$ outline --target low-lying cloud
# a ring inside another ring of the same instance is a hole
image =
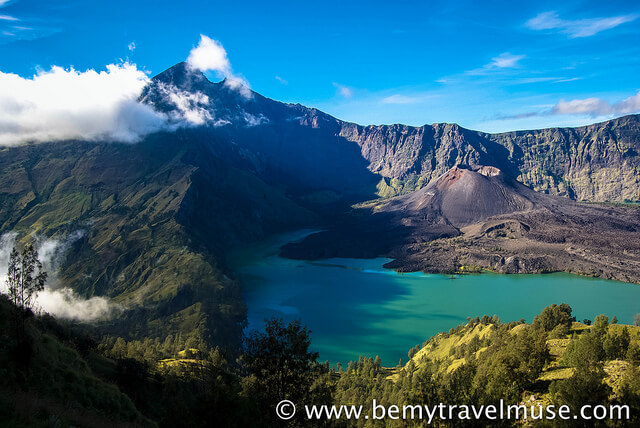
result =
[[[552,109],[552,114],[584,114],[592,116],[601,116],[611,114],[630,114],[640,111],[640,91],[634,95],[614,103],[610,103],[603,99],[594,97],[590,98],[570,100],[571,101],[560,100]]]
[[[51,239],[35,242],[44,269],[48,272],[49,276],[44,290],[38,294],[35,303],[36,310],[41,310],[61,318],[78,320],[86,322],[109,318],[122,310],[122,306],[111,303],[108,298],[97,296],[85,299],[80,296],[68,287],[61,286],[56,275],[59,267],[72,243],[84,235],[84,231],[76,231],[67,236],[64,240]],[[7,293],[6,275],[9,259],[17,234],[12,231],[0,236],[0,292]]]
[[[195,125],[202,125],[213,120],[213,116],[207,108],[209,104],[209,97],[199,92],[193,93],[179,90],[177,87],[160,82],[158,82],[157,87],[159,93],[165,101],[173,105],[174,109],[169,115],[174,121],[179,122],[183,120]]]
[[[511,115],[498,115],[494,119],[518,119],[532,117],[559,115],[584,115],[594,117],[613,115],[621,115],[632,114],[640,112],[640,91],[634,95],[614,103],[597,97],[593,97],[582,99],[567,100],[561,99],[550,109],[534,112],[528,112]]]
[[[133,64],[125,63],[117,65],[111,64],[103,71],[88,70],[84,72],[54,66],[48,71],[41,70],[31,78],[24,78],[15,74],[0,72],[0,145],[14,145],[31,142],[55,141],[72,139],[138,142],[144,135],[164,129],[169,125],[165,116],[148,105],[137,102],[140,94],[149,81],[148,76]]]
[[[71,288],[66,287],[55,290],[46,289],[37,296],[37,304],[46,312],[60,318],[77,320],[87,322],[110,318],[113,313],[120,310],[119,306],[112,305],[107,298],[98,296],[84,299],[79,296]]]

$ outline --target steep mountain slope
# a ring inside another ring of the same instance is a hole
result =
[[[69,333],[48,318],[29,318],[26,323],[25,335],[22,347],[16,345],[14,333],[14,308],[4,296],[0,296],[0,328],[3,333],[0,337],[0,362],[2,369],[0,380],[0,426],[7,427],[40,426],[78,426],[130,428],[134,427],[157,428],[157,424],[142,415],[130,399],[113,384],[105,380],[104,376],[99,376],[88,361],[92,361],[112,372],[116,372],[116,363],[86,349],[82,356],[71,343],[64,343],[55,333]],[[72,337],[79,342],[90,340],[85,337]]]
[[[104,327],[125,337],[162,336],[171,333],[195,333],[202,338],[216,344],[234,346],[238,343],[245,313],[238,285],[229,275],[221,261],[228,247],[236,243],[258,238],[281,228],[312,221],[313,215],[289,200],[282,192],[267,185],[254,176],[230,166],[212,153],[208,146],[193,142],[187,134],[177,133],[156,135],[137,145],[75,142],[20,146],[5,150],[0,157],[0,182],[4,183],[0,216],[0,231],[15,231],[24,237],[32,234],[64,241],[74,232],[84,231],[82,238],[72,243],[59,273],[59,279],[85,297],[105,296],[125,311]]]
[[[523,131],[498,134],[487,137],[508,148],[510,153],[510,157],[518,167],[517,179],[535,189],[568,196],[577,200],[592,201],[640,201],[640,115],[631,115],[579,128],[556,128],[533,131]]]
[[[312,191],[331,191],[351,200],[374,197],[378,178],[367,169],[367,161],[361,157],[359,148],[339,135],[341,122],[330,116],[315,109],[274,101],[247,89],[239,90],[230,86],[227,81],[212,83],[201,73],[190,69],[185,63],[180,63],[155,77],[143,94],[141,100],[152,105],[157,109],[171,114],[185,108],[183,104],[175,102],[176,94],[180,97],[200,100],[201,102],[191,101],[190,111],[199,113],[208,118],[201,127],[190,132],[191,137],[208,143],[219,156],[237,167],[248,170],[268,182],[286,186],[291,193],[302,194]]]

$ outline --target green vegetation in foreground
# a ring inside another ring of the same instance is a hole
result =
[[[84,426],[91,427],[130,426],[151,427],[156,425],[137,410],[132,400],[104,377],[99,374],[104,371],[116,372],[117,363],[95,352],[95,343],[88,337],[62,327],[50,316],[34,317],[30,311],[25,312],[25,329],[16,335],[14,319],[17,309],[4,296],[0,296],[0,384],[0,426],[7,427],[41,426],[46,427]]]
[[[640,408],[640,327],[620,325],[600,314],[591,325],[575,322],[567,304],[547,306],[531,325],[523,321],[503,323],[496,317],[477,317],[410,350],[408,363],[392,368],[381,367],[380,359],[362,358],[343,367],[332,368],[318,362],[318,354],[309,351],[311,340],[308,330],[297,322],[287,325],[279,320],[267,320],[264,331],[246,337],[240,355],[232,356],[177,334],[164,340],[125,341],[121,338],[106,338],[99,344],[72,325],[61,325],[48,316],[26,315],[26,328],[29,347],[19,346],[11,334],[10,320],[16,307],[3,297],[0,301],[0,326],[3,332],[0,344],[0,426],[80,426],[241,427],[302,426],[389,427],[421,426],[417,421],[385,420],[306,421],[301,411],[288,423],[277,420],[273,409],[280,400],[288,399],[296,403],[363,405],[366,413],[374,398],[381,406],[436,403],[489,405],[504,399],[507,404],[569,405],[573,409],[585,404],[629,404],[633,420],[623,423],[603,422],[602,426],[637,426]],[[478,426],[478,421],[459,421],[435,420],[433,426]],[[484,426],[513,426],[516,422],[485,421],[479,422]]]

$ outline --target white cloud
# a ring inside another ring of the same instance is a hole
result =
[[[9,21],[19,21],[19,19],[15,17],[7,15],[0,15],[0,20]]]
[[[406,96],[404,95],[395,94],[390,96],[386,97],[381,100],[381,103],[386,104],[411,104],[416,103],[420,101],[421,100],[415,97]]]
[[[595,97],[584,99],[577,99],[568,101],[560,100],[552,109],[552,114],[583,114],[593,116],[600,116],[612,114],[628,114],[635,113],[640,111],[640,90],[636,94],[627,98],[612,104],[605,100]]]
[[[225,80],[225,85],[232,89],[237,91],[246,98],[251,98],[253,95],[251,90],[246,80],[240,77],[234,76],[227,76]]]
[[[22,40],[32,40],[52,35],[63,30],[60,28],[47,26],[43,27],[30,27],[24,26],[12,25],[1,32],[0,35],[1,36],[10,37],[13,41]],[[0,44],[4,42],[0,36],[0,42]]]
[[[158,82],[157,87],[158,91],[165,101],[173,105],[176,110],[172,114],[172,120],[176,122],[185,121],[193,125],[202,125],[213,120],[211,113],[207,108],[209,104],[209,97],[199,92],[192,93],[179,90],[177,87],[160,82]]]
[[[514,55],[508,52],[504,52],[497,56],[492,58],[491,62],[480,68],[476,69],[466,72],[466,74],[473,75],[484,75],[497,72],[496,71],[516,68],[520,66],[519,62],[527,56],[523,55]]]
[[[83,236],[84,231],[76,231],[68,236],[65,240],[61,241],[53,239],[43,241],[36,244],[40,259],[44,268],[49,274],[45,289],[37,295],[35,306],[57,317],[85,321],[91,321],[108,318],[122,310],[122,306],[111,303],[106,297],[95,296],[88,299],[84,299],[68,287],[60,287],[56,288],[57,284],[56,272],[72,242]],[[7,289],[6,278],[6,273],[11,249],[14,245],[17,234],[12,231],[0,236],[0,292],[5,293]]]
[[[132,52],[136,49],[136,45],[135,42],[130,42],[128,46],[128,50]]]
[[[580,77],[574,77],[572,78],[567,78],[554,81],[553,83],[563,83],[575,81],[581,80],[584,78]]]
[[[284,79],[279,76],[275,76],[275,79],[279,81],[281,83],[285,85],[288,85],[288,81]]]
[[[258,116],[253,115],[249,113],[245,112],[243,115],[243,118],[245,122],[247,127],[251,127],[258,126],[264,124],[269,123],[269,119],[263,115],[261,114]]]
[[[192,49],[187,59],[187,64],[192,68],[201,71],[213,71],[218,72],[225,76],[232,74],[231,64],[228,59],[227,53],[221,43],[202,34],[198,46]]]
[[[106,71],[88,70],[84,72],[54,66],[48,71],[40,71],[31,78],[24,78],[14,74],[0,72],[0,145],[12,145],[30,142],[55,141],[73,139],[136,142],[146,134],[167,128],[167,118],[150,106],[137,102],[142,90],[149,81],[148,76],[133,64],[108,65]]]
[[[571,20],[561,19],[556,12],[550,11],[539,14],[525,23],[525,26],[534,30],[557,30],[561,33],[566,34],[571,38],[589,37],[605,30],[611,29],[625,23],[633,21],[637,19],[638,15],[624,15],[612,17]]]
[[[507,52],[501,54],[496,57],[492,58],[492,62],[487,67],[494,68],[513,68],[517,66],[519,61],[526,57],[523,55],[513,55]]]
[[[77,295],[72,289],[67,287],[55,290],[46,289],[38,295],[37,302],[40,307],[46,312],[61,318],[78,320],[87,322],[102,319],[108,319],[115,313],[121,310],[119,306],[111,304],[107,298],[98,296],[92,297],[88,299],[84,299]]]
[[[353,90],[350,88],[346,86],[333,82],[333,87],[337,88],[338,92],[342,97],[347,98],[351,98],[353,95]]]
[[[211,71],[225,78],[225,82],[227,86],[238,91],[244,96],[248,98],[252,96],[249,83],[242,77],[234,74],[226,51],[220,42],[212,39],[204,35],[201,35],[199,44],[191,50],[187,60],[188,66],[195,70],[203,72]]]
[[[627,114],[634,113],[640,111],[640,91],[634,95],[629,97],[615,104],[614,105],[614,110],[619,113],[623,114]]]
[[[88,70],[84,72],[54,66],[48,71],[40,71],[32,78],[24,78],[14,74],[0,72],[0,145],[10,146],[32,142],[45,142],[75,139],[99,141],[137,142],[149,133],[174,130],[179,127],[202,125],[213,121],[212,113],[208,110],[209,98],[200,92],[190,93],[178,90],[175,86],[162,84],[158,86],[162,97],[176,109],[168,114],[155,110],[153,106],[139,101],[143,89],[150,81],[149,77],[133,63],[116,64],[108,65],[105,71]]]
[[[593,97],[582,99],[566,100],[562,99],[554,105],[550,106],[540,106],[546,108],[540,111],[527,112],[511,115],[497,115],[493,119],[502,120],[507,120],[558,115],[570,115],[596,117],[601,116],[611,116],[631,114],[640,112],[640,90],[638,93],[617,102],[611,103],[601,98]]]
[[[553,114],[579,114],[602,115],[608,114],[612,112],[611,104],[599,98],[591,97],[593,98],[569,100],[571,101],[560,100],[552,109]]]

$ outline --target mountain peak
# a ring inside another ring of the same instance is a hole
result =
[[[156,82],[160,82],[173,85],[182,90],[186,91],[201,90],[203,85],[212,84],[203,73],[190,67],[185,61],[178,63],[155,76],[152,80]]]

